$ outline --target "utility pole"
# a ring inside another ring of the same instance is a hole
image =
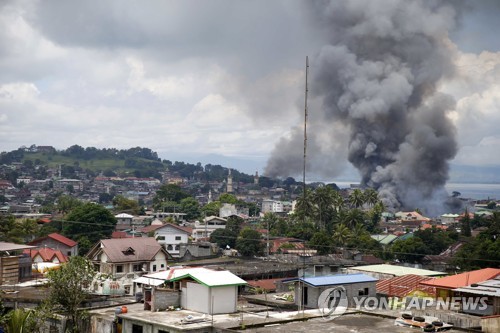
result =
[[[308,96],[308,69],[309,67],[308,58],[306,55],[305,87],[305,95],[304,118],[304,139],[303,172],[303,197],[304,205],[306,202],[306,159],[307,153],[306,155],[307,147],[307,126],[308,110],[307,106]],[[305,276],[305,241],[303,241],[303,260],[302,277],[301,298],[302,316],[304,317],[305,306],[304,301],[305,303],[305,284],[304,280]],[[305,222],[305,214],[303,214],[303,222]]]

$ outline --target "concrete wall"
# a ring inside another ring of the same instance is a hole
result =
[[[496,315],[498,316],[483,317],[481,320],[481,327],[483,332],[488,333],[496,333],[500,332],[500,315]]]
[[[166,310],[169,306],[173,306],[177,307],[180,306],[180,291],[175,291],[171,289],[159,288],[154,288],[152,292],[151,311]]]

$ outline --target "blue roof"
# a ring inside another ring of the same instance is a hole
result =
[[[358,273],[356,274],[342,274],[323,276],[312,277],[302,278],[292,278],[283,280],[284,283],[299,281],[303,282],[311,286],[315,287],[335,285],[351,284],[356,283],[371,282],[375,282],[379,280],[369,275]]]

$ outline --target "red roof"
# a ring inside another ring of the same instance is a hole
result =
[[[43,262],[54,262],[54,258],[58,258],[57,259],[60,263],[67,262],[67,256],[64,255],[60,250],[56,250],[49,248],[43,248],[38,250],[34,249],[30,250],[24,250],[23,252],[30,255],[33,260],[36,256],[40,256],[42,258]]]
[[[77,242],[74,241],[64,236],[57,233],[52,233],[47,236],[47,237],[51,238],[69,247],[73,247],[77,245]]]
[[[111,236],[111,238],[131,238],[133,237],[129,235],[125,232],[121,231],[114,231]]]
[[[52,233],[47,236],[36,239],[28,243],[30,245],[36,245],[40,243],[44,240],[48,238],[50,238],[56,241],[69,247],[73,247],[77,245],[78,243],[64,236],[57,233]]]
[[[420,283],[423,285],[432,286],[437,288],[452,289],[468,286],[472,284],[477,283],[488,280],[493,279],[500,274],[500,269],[489,268],[482,269],[473,271],[445,277],[433,279],[426,281]]]
[[[252,280],[247,280],[246,282],[251,286],[255,288],[261,288],[267,291],[272,291],[276,290],[276,282],[279,281],[284,280],[281,278],[277,278],[276,279],[272,279]]]
[[[418,285],[424,281],[431,280],[432,278],[410,274],[405,275],[383,280],[379,280],[376,284],[376,289],[378,293],[384,294],[390,297],[404,297],[411,293],[412,291],[419,290],[431,295],[435,295],[436,293],[435,288],[433,287]]]

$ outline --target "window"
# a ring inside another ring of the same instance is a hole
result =
[[[123,273],[123,265],[117,265],[116,268],[116,273]]]
[[[158,333],[169,333],[169,331],[162,330],[158,330]]]
[[[161,269],[164,269],[165,267],[164,263],[163,265],[162,263],[160,266]]]
[[[181,239],[181,236],[175,236],[175,240],[178,241],[182,240]]]
[[[153,272],[156,272],[157,268],[157,265],[153,265]]]
[[[358,292],[358,296],[365,296],[369,294],[369,288],[365,288],[363,289],[359,289]]]
[[[173,250],[172,245],[168,245],[167,247],[167,251],[169,251]]]
[[[165,240],[165,236],[157,236],[156,239],[159,240],[164,241]]]
[[[175,245],[175,250],[178,251],[179,249],[179,245]]]
[[[143,326],[135,324],[132,324],[132,333],[143,333]]]
[[[133,270],[134,272],[141,271],[142,269],[142,265],[140,264],[134,264],[133,266]]]

